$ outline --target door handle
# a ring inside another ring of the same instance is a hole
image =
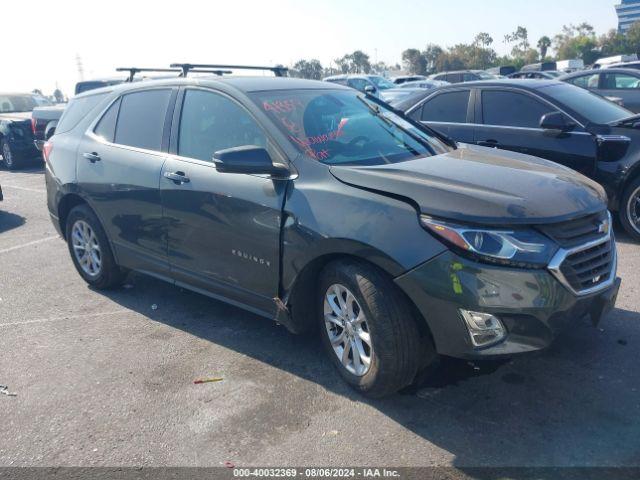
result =
[[[164,172],[163,176],[177,184],[189,183],[190,179],[184,174],[184,172],[179,171],[177,172]]]
[[[83,157],[93,163],[100,161],[101,161],[101,157],[95,152],[85,152],[84,154],[83,152]]]
[[[499,143],[497,140],[489,139],[484,141],[479,141],[478,140],[477,145],[482,146],[496,148],[498,148],[500,144]]]

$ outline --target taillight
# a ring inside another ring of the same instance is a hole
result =
[[[31,120],[31,126],[32,132],[35,136],[36,132],[36,119],[32,117]]]
[[[43,155],[45,162],[48,162],[49,160],[50,155],[53,148],[53,143],[50,141],[48,141],[44,143],[43,148]]]

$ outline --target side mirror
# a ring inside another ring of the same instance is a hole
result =
[[[266,149],[252,145],[248,145],[216,151],[213,156],[213,161],[218,171],[225,173],[258,174],[266,174],[279,177],[284,177],[289,175],[289,171],[284,167],[274,165],[270,156]]]
[[[364,87],[364,92],[371,95],[375,94],[377,91],[377,90],[374,86],[370,85],[368,85]]]
[[[547,130],[551,130],[563,132],[567,132],[572,130],[575,128],[575,124],[567,119],[565,115],[559,112],[553,112],[545,114],[541,117],[540,124],[540,128]]]

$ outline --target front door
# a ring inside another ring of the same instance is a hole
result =
[[[543,100],[527,93],[512,90],[486,89],[481,92],[481,103],[478,115],[481,119],[476,129],[475,144],[518,152],[546,159],[566,166],[587,175],[593,175],[597,154],[597,146],[593,136],[578,126],[573,131],[560,134],[542,129],[538,126],[543,115],[556,111],[557,108]]]
[[[166,252],[166,233],[163,227],[162,210],[159,187],[160,173],[167,154],[163,151],[162,142],[166,118],[177,91],[168,88],[132,92],[124,95],[113,103],[100,118],[92,131],[85,135],[78,150],[77,175],[80,189],[87,194],[113,245],[118,262],[124,266],[154,274],[165,275],[169,272]]]
[[[273,298],[278,295],[280,247],[280,226],[286,183],[263,176],[217,172],[212,160],[214,152],[238,146],[253,145],[269,148],[266,135],[249,113],[234,100],[220,93],[202,89],[187,89],[184,93],[175,145],[170,146],[173,153],[163,167],[160,187],[165,221],[168,227],[168,254],[173,276],[176,280],[270,316],[276,312]]]

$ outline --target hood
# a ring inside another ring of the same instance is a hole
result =
[[[14,121],[21,121],[27,119],[31,119],[32,112],[28,111],[30,112],[22,112],[4,113],[0,113],[0,119]]]
[[[577,172],[548,161],[526,155],[482,147],[462,145],[457,149],[445,154],[392,164],[377,166],[330,166],[331,173],[341,181],[356,187],[405,198],[416,205],[421,213],[461,222],[496,225],[515,224],[538,224],[562,221],[600,211],[606,209],[606,195],[602,187]]]

